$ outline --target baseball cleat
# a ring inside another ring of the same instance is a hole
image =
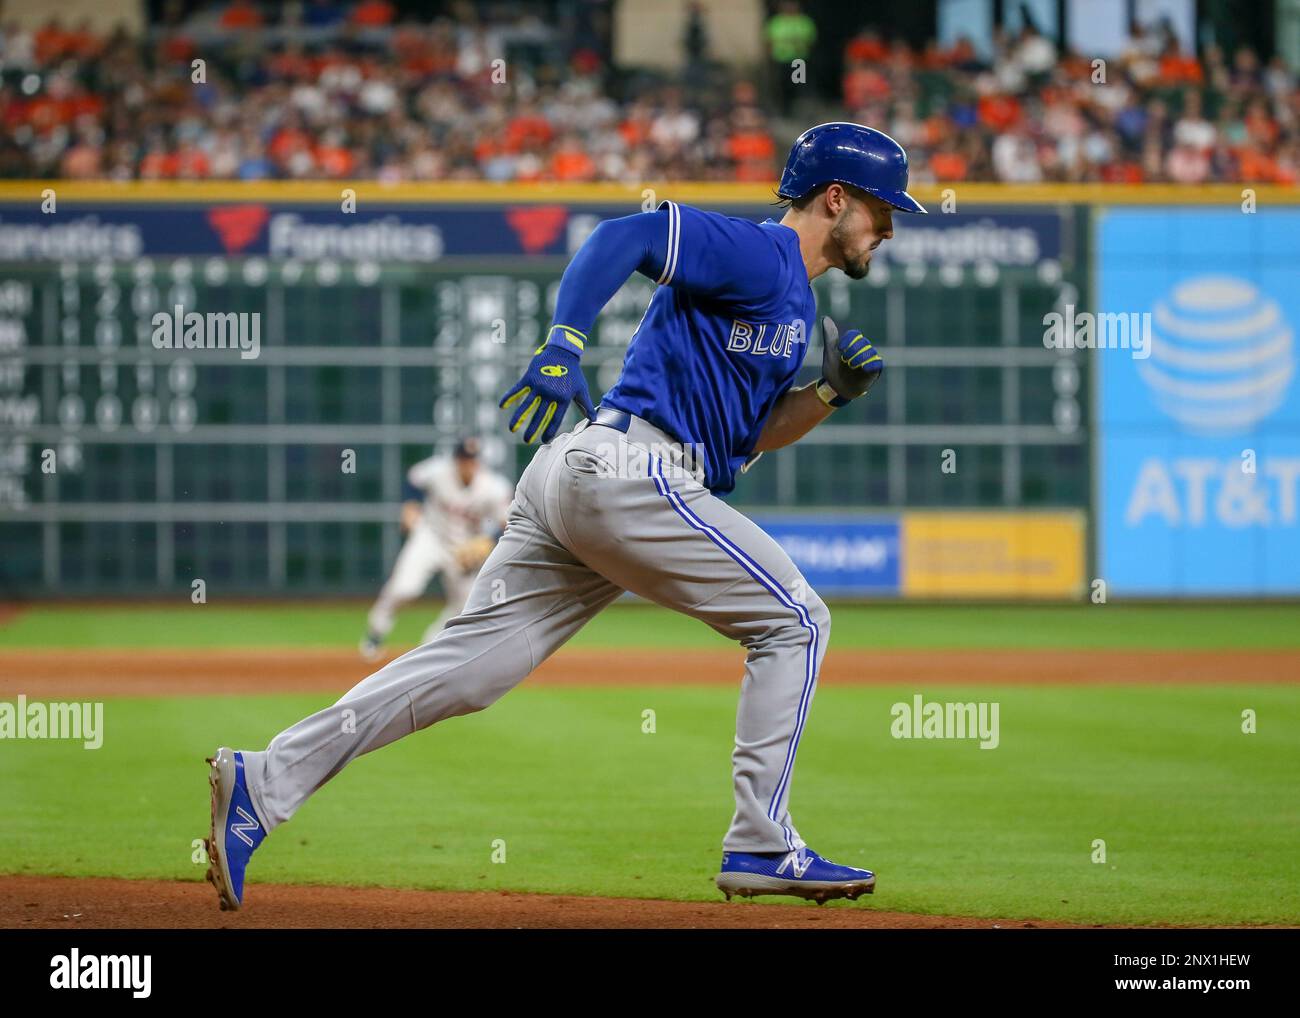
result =
[[[368,633],[361,641],[359,645],[359,652],[362,659],[367,662],[374,662],[380,659],[382,655],[382,641]]]
[[[217,889],[221,910],[238,910],[242,903],[245,871],[252,854],[266,837],[266,830],[253,807],[245,781],[243,755],[222,746],[212,758],[208,758],[212,817],[210,838],[206,841],[209,863],[207,879]]]
[[[733,895],[752,897],[763,894],[790,895],[816,901],[819,905],[834,897],[854,900],[863,894],[873,894],[876,876],[871,871],[835,864],[806,847],[788,852],[766,853],[724,852],[721,871],[715,882],[729,901]]]

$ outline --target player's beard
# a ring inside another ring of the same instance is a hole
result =
[[[850,279],[861,280],[868,275],[870,268],[869,252],[866,257],[858,259],[851,259],[847,252],[847,245],[849,241],[848,231],[845,224],[847,209],[836,221],[831,230],[831,238],[838,244],[843,260],[843,271]]]

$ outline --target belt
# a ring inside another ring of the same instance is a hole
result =
[[[699,455],[688,449],[673,436],[628,412],[609,407],[599,407],[590,425],[607,427],[626,434],[629,442],[647,447],[650,451],[693,476],[702,484],[705,480],[705,472]],[[587,426],[587,422],[579,422],[579,428]]]
[[[624,433],[628,432],[632,419],[631,413],[611,408],[602,407],[596,409],[594,424],[611,428]]]

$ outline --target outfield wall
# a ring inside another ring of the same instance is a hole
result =
[[[638,212],[664,197],[756,219],[775,214],[766,188],[692,185],[525,188],[484,185],[108,184],[0,183],[0,598],[184,592],[196,577],[231,594],[370,593],[401,546],[395,511],[405,467],[468,430],[486,436],[489,459],[515,477],[531,453],[504,436],[495,405],[545,331],[558,279],[570,255],[600,219]],[[862,284],[832,272],[815,283],[820,311],[864,328],[883,347],[890,370],[869,397],[745,475],[731,499],[771,529],[820,590],[844,596],[1081,598],[1103,577],[1113,595],[1300,594],[1295,517],[1297,405],[1293,395],[1296,258],[1295,192],[1260,191],[1256,213],[1243,213],[1240,189],[958,187],[920,190],[933,216],[897,218],[897,235]],[[175,308],[259,316],[258,350],[157,350],[152,342],[154,314]],[[1153,351],[1045,346],[1045,315],[1066,310],[1145,315],[1157,322]],[[594,391],[611,385],[653,285],[637,277],[607,307],[583,363]],[[1197,429],[1207,408],[1219,416],[1212,456]],[[1257,473],[1224,473],[1246,448],[1256,449]],[[1233,512],[1265,489],[1266,511]],[[1176,337],[1159,332],[1175,313]],[[815,355],[800,378],[816,376]]]

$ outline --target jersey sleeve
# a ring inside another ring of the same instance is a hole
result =
[[[433,486],[436,469],[436,461],[433,457],[416,463],[407,471],[407,481],[410,486],[420,492],[422,497]]]
[[[662,250],[662,268],[655,282],[713,298],[741,303],[759,303],[783,287],[783,265],[771,234],[755,223],[663,200],[654,214],[663,218],[664,244],[655,244],[656,255]]]

